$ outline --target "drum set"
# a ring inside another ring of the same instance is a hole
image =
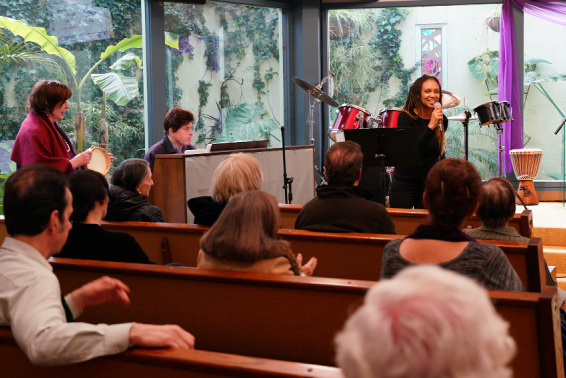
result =
[[[342,140],[340,135],[344,130],[357,129],[380,128],[396,128],[399,114],[404,110],[394,107],[382,109],[377,115],[372,115],[369,111],[359,106],[351,104],[341,104],[336,111],[337,116],[333,124],[329,129],[329,136],[333,141]],[[442,108],[446,109],[454,107],[460,104],[460,99],[454,94],[446,90],[442,90]]]

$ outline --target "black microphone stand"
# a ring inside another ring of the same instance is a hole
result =
[[[287,177],[286,162],[285,139],[285,132],[283,124],[281,127],[282,142],[283,164],[283,175],[284,183],[283,188],[285,192],[285,204],[292,204],[292,187],[293,177],[289,178]]]

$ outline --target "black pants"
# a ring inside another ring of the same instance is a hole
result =
[[[416,209],[424,209],[423,199],[424,187],[424,180],[400,180],[394,175],[389,194],[389,206],[392,208],[405,208],[410,209],[414,207]]]

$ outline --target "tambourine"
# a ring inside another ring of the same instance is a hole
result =
[[[110,155],[104,148],[98,147],[91,147],[92,153],[92,157],[90,161],[86,166],[86,168],[100,173],[103,175],[107,174],[111,166],[111,160]]]

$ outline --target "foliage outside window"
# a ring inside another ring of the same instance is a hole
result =
[[[0,0],[0,63],[0,113],[4,115],[0,120],[0,140],[9,142],[0,143],[0,168],[2,172],[12,171],[14,167],[6,167],[6,155],[9,161],[11,145],[27,112],[25,105],[26,99],[35,82],[45,79],[55,79],[63,82],[71,88],[73,95],[69,101],[71,107],[60,124],[72,140],[78,140],[78,150],[99,144],[99,129],[102,118],[106,119],[108,124],[108,150],[115,156],[114,167],[126,158],[143,156],[144,142],[142,73],[141,50],[141,0],[78,0],[70,2],[60,0],[20,1]],[[75,116],[81,110],[85,117],[85,135],[81,135],[81,128],[76,128]]]
[[[282,35],[281,31],[282,13],[280,9],[248,6],[209,1],[206,5],[191,5],[165,2],[165,30],[179,35],[179,48],[167,52],[167,107],[181,106],[194,112],[197,119],[194,129],[193,144],[203,149],[207,143],[245,140],[268,139],[271,146],[281,146],[279,125],[283,123],[283,115]]]
[[[476,63],[489,72],[493,71],[491,55],[499,49],[498,20],[495,16],[501,6],[486,4],[474,5],[456,5],[450,6],[330,10],[329,15],[329,66],[334,75],[335,83],[334,98],[340,103],[348,103],[366,108],[370,113],[377,115],[387,107],[403,107],[410,86],[420,74],[422,30],[445,30],[442,42],[443,76],[442,87],[462,99],[461,105],[443,112],[449,117],[462,114],[464,109],[470,110],[490,100],[486,95],[486,82],[492,90],[496,84],[491,76],[483,81],[477,79],[468,62],[482,55],[485,59]],[[479,126],[478,121],[472,120],[469,124],[469,160],[475,164],[484,179],[497,175],[497,137],[494,128]],[[464,157],[464,130],[460,121],[450,121],[446,141],[447,157]]]

